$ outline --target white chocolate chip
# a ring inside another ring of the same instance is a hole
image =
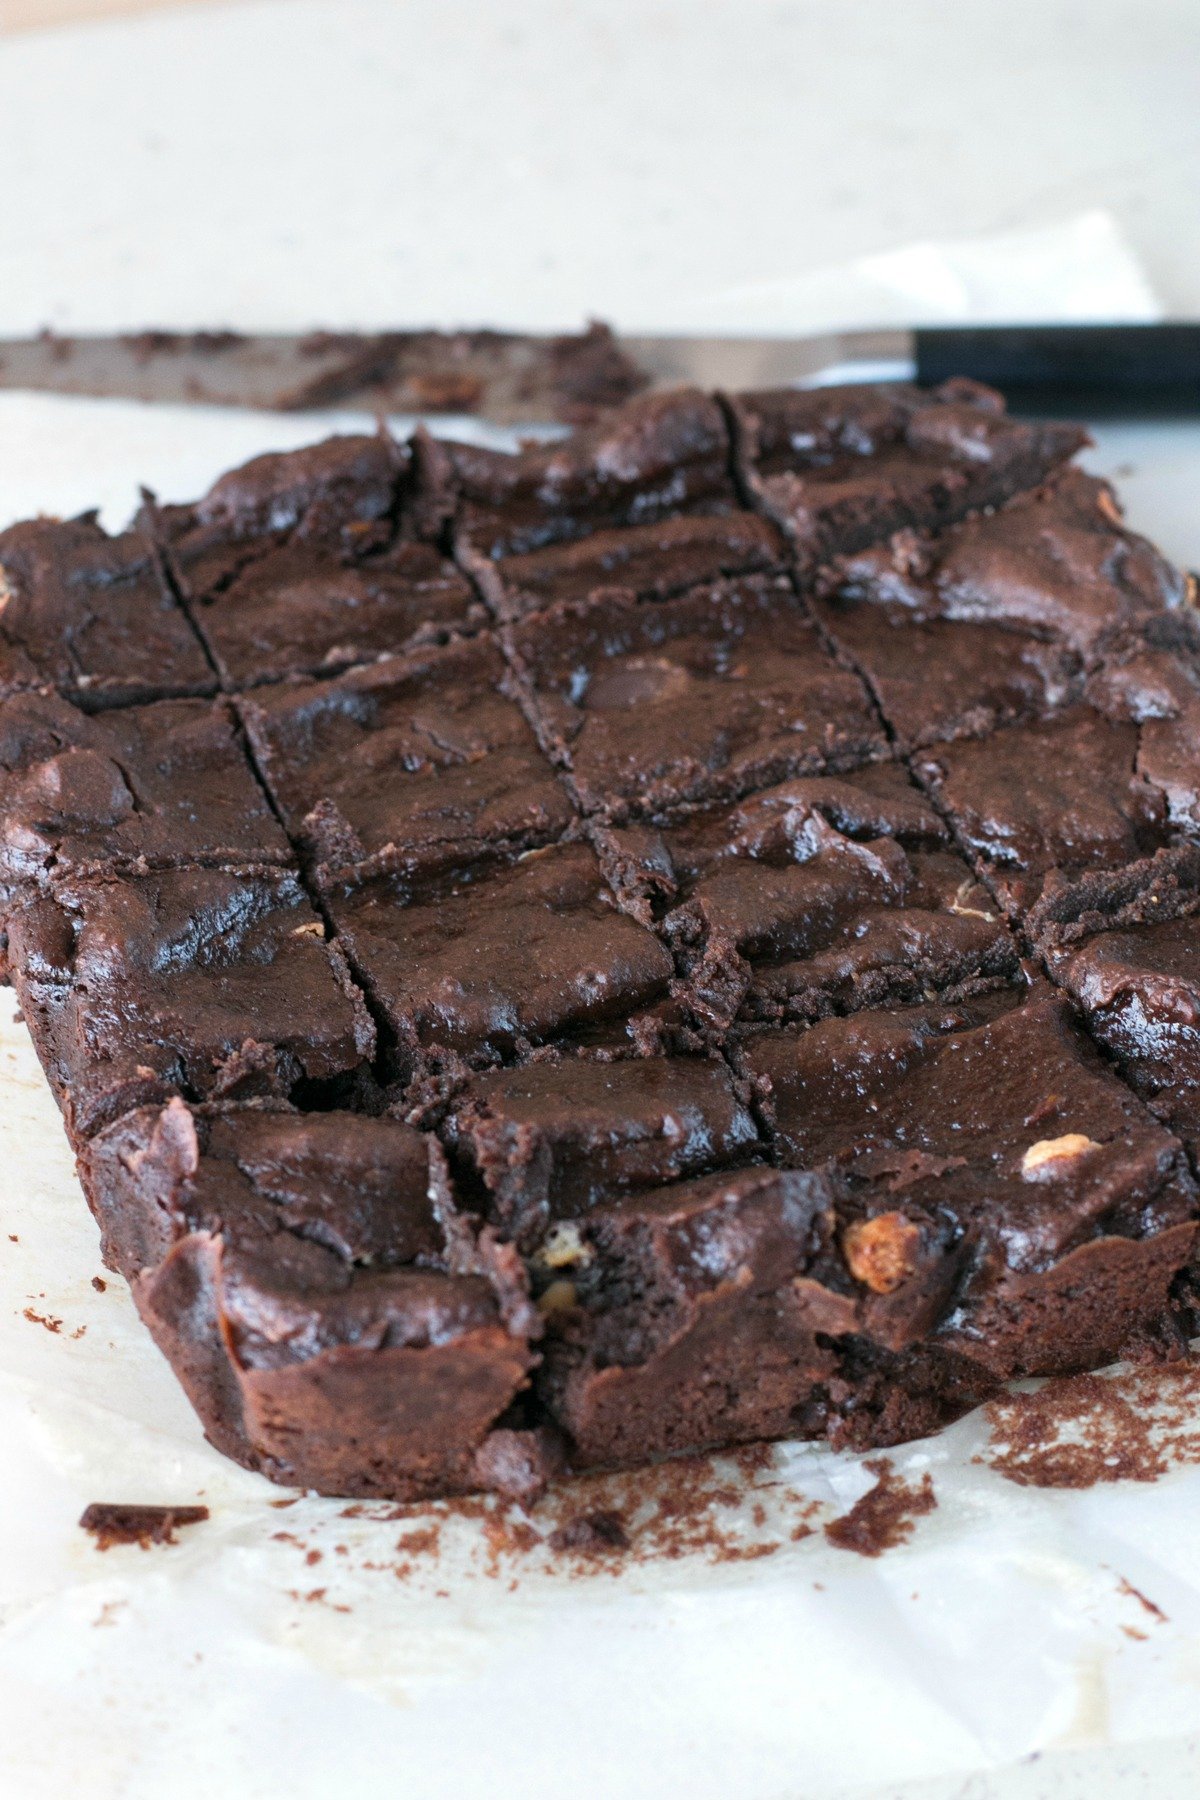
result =
[[[324,939],[325,933],[325,928],[323,923],[317,919],[305,923],[293,929],[291,935],[299,937],[311,936]]]
[[[0,566],[0,615],[8,605],[15,597],[13,589],[2,566]]]
[[[1022,1158],[1021,1169],[1023,1176],[1028,1180],[1046,1179],[1062,1172],[1062,1166],[1071,1162],[1091,1149],[1098,1147],[1095,1141],[1080,1133],[1069,1133],[1056,1138],[1040,1140],[1029,1147]]]
[[[583,1242],[576,1224],[566,1221],[554,1224],[533,1259],[541,1266],[548,1269],[556,1269],[585,1264],[592,1260],[593,1253],[590,1247]]]

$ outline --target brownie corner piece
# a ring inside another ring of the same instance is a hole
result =
[[[125,867],[151,868],[197,864],[287,864],[292,850],[257,782],[227,703],[197,699],[162,700],[89,714],[61,695],[45,690],[17,694],[0,702],[0,881],[98,873]]]
[[[325,942],[325,929],[293,875],[278,870],[188,869],[110,878],[78,878],[21,896],[8,914],[11,974],[40,1058],[76,1143],[129,1108],[178,1093],[194,1099],[261,1094],[327,1099],[352,1086],[367,1070],[375,1049],[375,1029],[337,943]]]
[[[212,693],[217,684],[201,645],[181,607],[170,592],[151,543],[138,529],[110,537],[91,514],[67,521],[40,518],[13,525],[0,535],[0,697],[29,688],[52,687],[93,709],[168,696]]]
[[[215,1447],[276,1480],[337,1495],[408,1500],[495,1485],[528,1500],[544,1478],[547,1457],[543,1434],[526,1427],[519,1410],[540,1328],[518,1260],[457,1210],[437,1141],[389,1118],[252,1105],[191,1107],[178,1098],[124,1115],[86,1145],[80,1166],[109,1263],[128,1277],[141,1316],[170,1360]]]
[[[847,1218],[898,1217],[925,1230],[934,1219],[951,1222],[950,1248],[965,1260],[931,1338],[933,1348],[999,1382],[1016,1376],[1070,1372],[1116,1358],[1142,1331],[1153,1331],[1172,1319],[1171,1285],[1192,1251],[1200,1205],[1182,1146],[1102,1060],[1062,995],[1035,983],[949,1007],[932,1005],[826,1020],[799,1034],[764,1034],[746,1043],[744,1064],[763,1090],[781,1162],[802,1168],[835,1163],[847,1189]]]

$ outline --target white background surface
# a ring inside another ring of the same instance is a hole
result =
[[[54,1113],[21,1031],[0,1025],[0,1662],[0,1792],[17,1800],[186,1800],[211,1795],[353,1799],[397,1786],[408,1800],[539,1800],[564,1788],[624,1800],[993,1800],[1192,1793],[1200,1719],[1199,1476],[1184,1470],[1153,1488],[1042,1496],[973,1467],[979,1421],[902,1454],[902,1467],[933,1470],[942,1503],[908,1548],[871,1565],[807,1541],[781,1557],[720,1573],[690,1564],[567,1585],[529,1572],[513,1594],[474,1573],[465,1539],[432,1584],[357,1569],[393,1543],[397,1528],[335,1522],[329,1507],[305,1502],[305,1530],[351,1536],[355,1569],[337,1577],[349,1615],[292,1601],[299,1574],[262,1484],[213,1456],[118,1288],[95,1295],[96,1249]],[[819,271],[929,237],[1025,232],[1101,206],[1118,219],[1166,306],[1200,311],[1200,28],[1194,3],[1032,0],[690,0],[525,0],[272,0],[0,43],[0,334],[37,328],[482,322],[566,327],[595,312],[632,327],[797,328],[884,299],[937,313],[958,304],[953,261],[916,257],[825,277]],[[0,518],[103,501],[118,515],[140,477],[182,496],[244,453],[307,436],[310,424],[0,397]],[[1104,434],[1097,463],[1121,472],[1133,519],[1183,560],[1200,561],[1198,433],[1168,428]],[[100,1497],[184,1501],[204,1492],[214,1521],[171,1551],[96,1554],[72,1525],[83,1502]],[[856,1461],[804,1448],[784,1457],[786,1479],[836,1509],[868,1483]],[[1136,1641],[1114,1570],[1154,1595],[1169,1622]],[[54,1335],[23,1318],[28,1305],[65,1321]]]

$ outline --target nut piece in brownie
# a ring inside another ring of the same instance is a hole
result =
[[[574,816],[565,788],[544,756],[518,705],[501,692],[505,663],[489,638],[479,638],[413,651],[324,682],[287,682],[258,690],[238,703],[262,770],[288,829],[325,881],[350,868],[360,875],[468,858],[487,849],[518,850],[560,836]]]
[[[761,1148],[753,1116],[726,1064],[715,1058],[674,1056],[617,1061],[555,1056],[470,1076],[455,1095],[442,1129],[462,1191],[507,1235],[527,1249],[539,1241],[553,1222],[574,1220],[602,1203],[683,1177],[746,1162]]]
[[[860,681],[828,656],[786,578],[746,577],[649,606],[624,593],[606,593],[589,603],[563,604],[512,627],[513,649],[531,681],[545,746],[567,767],[585,810],[612,818],[647,813],[679,802],[736,795],[753,786],[798,774],[850,767],[887,755],[886,741]]]
[[[693,1011],[718,1026],[741,1017],[797,1021],[869,1005],[902,1004],[936,991],[973,990],[1016,974],[1018,951],[987,893],[952,849],[944,822],[900,766],[881,763],[845,776],[797,778],[721,806],[690,809],[662,822],[613,828],[601,838],[613,884],[634,913],[654,918],[674,952]]]
[[[517,858],[488,859],[411,883],[398,876],[378,877],[357,887],[331,890],[328,903],[337,931],[360,981],[396,1036],[402,1074],[408,1074],[426,1055],[435,1061],[447,1052],[485,1063],[518,1049],[625,1016],[665,995],[674,971],[670,956],[654,934],[620,911],[608,893],[595,852],[583,843],[565,843],[528,852]]]
[[[518,555],[614,527],[635,526],[678,515],[731,512],[739,506],[731,470],[729,438],[722,410],[714,399],[694,388],[640,396],[607,414],[599,423],[560,442],[527,447],[515,455],[454,442],[422,440],[426,510],[454,510],[456,537],[461,546],[490,559]]]
[[[1018,421],[1007,417],[1001,396],[970,381],[951,381],[932,391],[905,386],[775,389],[732,396],[743,479],[768,514],[787,531],[802,563],[808,567],[836,554],[856,550],[901,529],[930,527],[1003,502],[1016,492],[1035,487],[1089,440],[1076,425]]]
[[[227,688],[238,689],[292,674],[327,673],[401,649],[408,643],[474,627],[484,618],[465,578],[430,545],[416,540],[404,517],[411,457],[408,449],[378,436],[335,438],[303,450],[262,456],[222,477],[198,504],[148,509],[144,518],[162,539],[175,578]]]
[[[105,1261],[129,1278],[141,1316],[172,1363],[216,1448],[278,1480],[335,1494],[403,1499],[508,1481],[528,1498],[543,1474],[544,1453],[535,1433],[494,1428],[526,1385],[537,1324],[516,1255],[470,1227],[455,1206],[437,1141],[387,1118],[225,1106],[192,1110],[179,1098],[127,1114],[86,1145],[80,1169],[102,1232]]]
[[[201,645],[185,615],[164,584],[150,541],[137,530],[110,537],[90,514],[70,521],[38,519],[14,525],[0,535],[0,697],[25,689],[49,686],[72,696],[92,710],[165,696],[212,693],[217,686]]]
[[[1170,1325],[1170,1283],[1189,1256],[1200,1206],[1181,1146],[1101,1060],[1061,996],[1036,988],[981,997],[956,1006],[931,1005],[824,1020],[801,1034],[750,1033],[743,1044],[745,1070],[760,1082],[779,1160],[786,1166],[835,1167],[847,1186],[840,1245],[857,1290],[885,1294],[885,1316],[864,1335],[894,1353],[932,1334],[932,1349],[974,1363],[996,1380],[1082,1369],[1115,1357],[1138,1336]],[[927,1312],[931,1253],[944,1267],[943,1307],[935,1320]]]
[[[1071,994],[1085,1015],[1090,1032],[1109,1052],[1154,1110],[1200,1157],[1200,845],[1180,845],[1113,876],[1099,876],[1053,898],[1041,911],[1041,947],[1054,980]]]
[[[42,1063],[76,1143],[132,1107],[180,1093],[198,1099],[268,1094],[326,1099],[349,1087],[373,1054],[375,1033],[337,945],[325,942],[324,928],[293,875],[268,870],[234,872],[197,868],[118,879],[64,879],[47,892],[24,893],[9,913],[10,973]]]
[[[1078,695],[1086,667],[1109,645],[1186,602],[1190,584],[1144,540],[1125,530],[1107,485],[1071,469],[1033,493],[938,533],[899,532],[886,543],[838,560],[822,573],[815,608],[826,627],[869,681],[883,713],[901,741],[913,747],[963,735],[978,736],[1001,724],[1042,714]]]
[[[473,572],[492,606],[502,619],[516,619],[560,602],[585,600],[604,588],[618,587],[646,600],[662,600],[696,585],[745,574],[778,571],[787,561],[785,540],[774,523],[753,512],[671,515],[648,524],[601,530],[584,537],[493,561],[473,556]]]
[[[285,863],[291,861],[290,847],[255,778],[227,703],[192,699],[170,700],[88,714],[57,694],[22,693],[0,703],[0,881],[54,874],[84,874],[131,865],[147,867],[229,863]]]

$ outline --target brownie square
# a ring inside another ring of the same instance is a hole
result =
[[[407,514],[411,452],[383,437],[347,437],[299,451],[263,456],[222,478],[197,505],[148,509],[147,524],[159,534],[175,579],[226,687],[234,691],[291,675],[328,673],[402,649],[409,644],[477,627],[486,617],[465,577],[430,545],[414,538]]]
[[[473,639],[390,658],[330,681],[285,683],[257,691],[238,702],[260,766],[289,832],[325,883],[352,869],[361,875],[465,860],[486,850],[515,851],[559,837],[575,817],[567,793],[514,700],[504,696],[505,662],[490,639]]]
[[[1066,471],[1033,493],[939,533],[901,532],[884,544],[838,559],[820,577],[816,614],[870,683],[878,704],[898,737],[911,748],[962,735],[982,736],[998,725],[1046,714],[1080,695],[1086,673],[1103,651],[1136,640],[1150,623],[1185,604],[1189,583],[1143,540],[1124,530],[1109,488],[1077,470]]]
[[[767,788],[731,805],[695,808],[654,825],[619,828],[608,834],[614,881],[629,903],[656,918],[684,977],[688,1002],[698,1015],[721,1027],[738,1017],[799,1022],[865,1005],[899,1004],[935,990],[973,989],[1015,974],[1018,951],[988,895],[951,848],[946,826],[902,768],[884,763],[847,776],[800,778]]]
[[[178,1100],[128,1113],[86,1146],[81,1168],[109,1264],[128,1276],[142,1317],[172,1364],[216,1447],[279,1481],[328,1493],[408,1498],[490,1484],[515,1468],[534,1478],[540,1452],[534,1433],[492,1429],[526,1384],[537,1325],[517,1258],[479,1238],[456,1209],[436,1141],[391,1120],[337,1112],[306,1115],[246,1106],[193,1109]]]
[[[909,1277],[928,1291],[927,1257],[935,1245],[946,1275],[938,1338],[942,1350],[981,1365],[995,1378],[1064,1372],[1110,1360],[1166,1312],[1170,1282],[1189,1257],[1200,1203],[1179,1143],[1101,1061],[1060,996],[1036,988],[950,1007],[932,1006],[825,1020],[800,1034],[751,1034],[745,1045],[745,1067],[762,1085],[779,1157],[787,1167],[835,1166],[850,1186],[841,1250],[861,1289],[886,1295],[889,1320],[878,1327],[885,1346],[896,1351],[911,1340],[912,1324],[902,1318]]]
[[[752,512],[734,511],[712,515],[695,514],[667,517],[642,525],[596,531],[587,536],[491,562],[476,555],[473,569],[494,610],[504,619],[514,619],[561,602],[585,600],[602,589],[616,587],[634,593],[639,599],[662,600],[701,584],[745,574],[779,571],[787,561],[786,541],[772,522]]]
[[[812,567],[833,555],[856,550],[901,529],[929,527],[962,517],[974,509],[998,505],[1015,493],[1036,486],[1089,440],[1078,426],[1017,421],[1007,418],[1000,395],[969,381],[953,381],[930,391],[907,386],[779,389],[739,394],[732,399],[743,479],[758,503],[787,532],[804,567]]]
[[[1200,625],[1191,607],[1183,614],[1163,615],[1108,655],[1089,685],[1089,698],[1109,716],[1134,723],[1138,730],[1136,773],[1160,798],[1172,833],[1200,834]]]
[[[196,1100],[264,1093],[320,1100],[347,1088],[374,1053],[374,1030],[337,945],[325,943],[324,928],[293,875],[280,872],[234,872],[193,868],[119,879],[70,879],[19,899],[8,919],[12,978],[36,1048],[75,1142],[87,1137],[126,1110],[180,1093]]]
[[[655,935],[618,910],[607,890],[594,852],[585,844],[569,843],[530,851],[516,859],[490,859],[415,885],[393,875],[329,895],[329,909],[352,965],[379,1012],[396,1035],[403,1073],[427,1057],[450,1052],[482,1061],[625,1015],[663,996],[673,973],[671,957]]]
[[[478,1197],[481,1211],[526,1249],[540,1241],[551,1222],[578,1218],[600,1204],[686,1176],[745,1162],[761,1149],[760,1136],[745,1097],[723,1060],[692,1056],[606,1062],[584,1057],[544,1059],[474,1075],[458,1090],[442,1130],[465,1194]]]
[[[91,515],[65,522],[42,518],[15,525],[0,534],[0,698],[24,689],[50,686],[76,698],[91,710],[166,696],[212,693],[217,685],[200,643],[180,607],[165,587],[151,544],[138,530],[110,537]]]
[[[1001,900],[1016,917],[1026,914],[1035,906],[1049,878],[1068,879],[1096,869],[1116,869],[1154,852],[1168,837],[1164,795],[1137,772],[1138,726],[1081,703],[1047,719],[1002,730],[986,738],[940,745],[921,754],[917,767],[921,777],[953,819],[959,835]]]
[[[490,559],[518,555],[608,528],[645,524],[673,515],[732,511],[739,505],[731,471],[729,438],[723,412],[715,400],[693,388],[637,397],[606,415],[600,422],[561,441],[527,447],[515,455],[454,442],[425,440],[425,509],[454,511],[459,543]]]
[[[849,767],[887,754],[886,740],[859,680],[831,660],[785,578],[749,577],[711,586],[650,607],[620,593],[552,609],[511,628],[514,651],[532,683],[546,745],[566,764],[585,810],[615,819],[691,800],[731,796],[784,776]]]
[[[706,1176],[629,1197],[553,1234],[531,1264],[548,1328],[544,1366],[535,1377],[539,1397],[568,1436],[573,1464],[613,1466],[741,1441],[813,1432],[840,1373],[840,1355],[830,1333],[854,1321],[854,1304],[836,1291],[825,1297],[818,1277],[834,1231],[834,1179],[824,1171],[787,1171],[758,1167]]]
[[[291,862],[291,849],[252,771],[228,705],[199,699],[170,700],[88,714],[55,693],[22,693],[0,703],[0,882],[56,874],[82,875],[128,867]]]

